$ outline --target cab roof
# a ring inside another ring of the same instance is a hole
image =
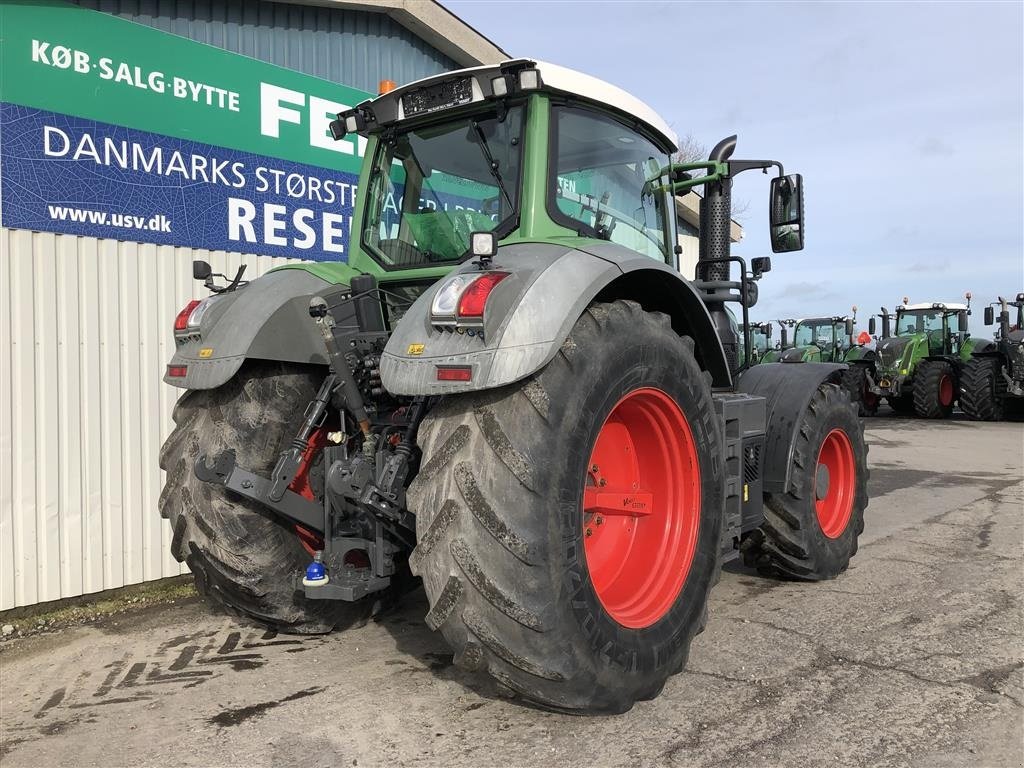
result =
[[[502,97],[494,92],[493,82],[504,76],[511,76],[511,87],[515,89],[519,72],[535,68],[540,74],[540,91],[563,93],[608,107],[642,124],[672,152],[678,150],[678,136],[665,120],[648,105],[623,89],[589,75],[557,65],[530,59],[509,59],[498,64],[473,67],[452,71],[411,82],[358,106],[373,113],[376,123],[381,126],[395,123],[417,115]],[[427,94],[436,101],[437,106],[428,106],[411,113],[405,96],[416,97],[420,94]],[[442,96],[441,90],[449,88]]]
[[[968,309],[967,304],[959,303],[924,302],[912,304],[897,306],[897,310],[911,310],[909,311],[922,310],[945,309],[955,311]]]

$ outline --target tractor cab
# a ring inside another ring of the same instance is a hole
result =
[[[803,349],[805,359],[814,361],[837,362],[841,361],[846,351],[851,348],[852,320],[845,317],[803,319],[797,322],[793,335],[794,348]]]
[[[336,139],[357,132],[371,156],[368,184],[355,213],[350,264],[383,279],[400,270],[407,279],[410,271],[434,277],[474,257],[489,256],[496,244],[539,239],[589,239],[618,244],[653,260],[676,267],[676,226],[669,173],[677,136],[662,118],[635,97],[595,78],[553,65],[523,59],[433,77],[390,91],[341,114],[331,127]]]
[[[923,337],[926,341],[929,356],[956,355],[967,336],[969,306],[965,304],[920,303],[916,304],[898,306],[896,314],[896,337]]]
[[[778,321],[782,329],[780,343],[777,349],[769,353],[764,361],[769,362],[843,362],[845,355],[853,347],[852,340],[854,319],[846,316],[835,316],[800,319],[784,319]],[[788,342],[792,333],[792,343]]]

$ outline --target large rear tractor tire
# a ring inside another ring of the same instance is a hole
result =
[[[956,372],[950,363],[939,360],[926,360],[919,363],[914,382],[913,393],[914,412],[918,417],[934,419],[947,418],[952,414],[958,388]]]
[[[197,590],[211,603],[234,614],[279,631],[302,634],[325,633],[368,616],[372,602],[351,603],[306,600],[301,583],[302,573],[312,558],[295,528],[286,524],[255,503],[197,479],[192,468],[200,453],[212,458],[225,449],[235,449],[238,466],[265,476],[271,473],[280,452],[300,426],[304,411],[322,380],[323,372],[286,364],[266,362],[246,364],[233,379],[217,389],[187,391],[174,408],[175,428],[161,449],[160,465],[168,474],[159,502],[161,515],[169,520],[173,531],[171,550],[177,561],[187,563],[193,574]]]
[[[533,704],[560,711],[617,713],[658,694],[669,676],[683,669],[693,637],[704,627],[708,594],[716,574],[723,501],[723,441],[714,412],[709,378],[695,362],[692,339],[675,334],[667,315],[645,312],[637,303],[620,301],[592,306],[579,319],[555,358],[534,377],[502,389],[447,398],[427,416],[418,434],[425,462],[409,491],[409,506],[417,515],[418,544],[409,563],[422,578],[430,606],[425,622],[444,635],[461,667],[485,672],[514,694]]]
[[[1005,414],[1003,395],[1000,387],[1001,379],[1000,362],[998,358],[988,357],[976,357],[970,359],[963,368],[961,379],[960,407],[971,420],[993,421],[1003,419]]]
[[[797,426],[798,432],[789,487],[785,493],[765,494],[765,523],[745,540],[742,546],[745,563],[765,575],[812,581],[832,579],[845,570],[858,547],[858,538],[864,527],[864,512],[868,502],[866,457],[867,449],[855,409],[842,389],[827,382],[819,387]]]

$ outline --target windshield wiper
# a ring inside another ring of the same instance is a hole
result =
[[[499,164],[494,159],[489,147],[487,139],[478,121],[473,121],[472,124],[474,130],[478,137],[478,144],[488,164],[488,169],[495,180],[510,209],[514,210],[515,206],[506,188],[499,170]]]

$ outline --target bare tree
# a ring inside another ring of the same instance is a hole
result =
[[[672,163],[686,163],[699,162],[707,160],[709,152],[707,145],[694,137],[690,132],[680,138],[677,152],[672,155]],[[749,208],[749,200],[738,200],[734,198],[732,202],[732,218],[741,222],[746,218],[746,214]],[[707,174],[703,169],[690,172],[692,176],[699,177]]]

